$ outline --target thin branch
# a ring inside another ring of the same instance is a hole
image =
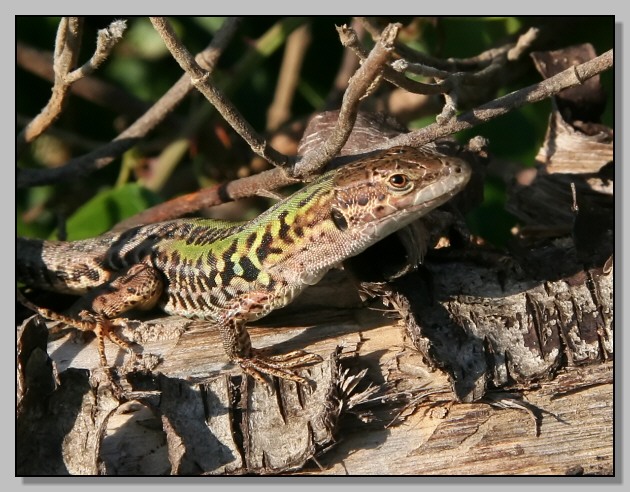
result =
[[[98,78],[89,76],[74,82],[70,88],[71,93],[102,107],[107,108],[125,116],[135,119],[149,109],[151,105],[123,90]],[[16,62],[19,67],[32,73],[43,79],[53,82],[55,77],[52,64],[53,60],[53,52],[36,49],[18,40],[16,44]],[[172,118],[172,124],[179,126],[179,122]]]
[[[539,33],[539,29],[531,28],[514,43],[510,43],[497,48],[493,48],[467,60],[466,64],[477,69],[481,62],[482,68],[476,72],[455,72],[444,70],[422,63],[415,63],[402,58],[395,61],[385,69],[384,78],[393,84],[410,92],[427,95],[444,94],[447,100],[444,110],[436,119],[442,125],[453,117],[457,109],[455,102],[459,99],[462,84],[477,85],[485,84],[503,68],[508,60],[513,61],[519,58],[529,48],[536,39]],[[360,59],[365,59],[365,49],[361,46],[355,33],[350,28],[337,28],[343,45],[353,50]],[[442,79],[435,83],[421,83],[407,78],[404,72],[410,72],[418,75]],[[449,60],[455,63],[462,64],[462,60],[457,61]]]
[[[329,94],[327,95],[324,110],[331,110],[339,107],[345,90],[351,77],[359,67],[359,59],[349,50],[344,50],[341,63]],[[355,17],[352,21],[351,28],[358,40],[363,35],[364,29],[361,23]]]
[[[79,55],[83,25],[83,19],[78,17],[62,17],[60,22],[56,37],[54,59],[54,68],[56,76],[63,82],[65,77],[76,64]]]
[[[260,195],[261,190],[272,190],[299,182],[299,180],[289,177],[282,168],[274,168],[255,175],[242,178],[226,183],[207,188],[175,198],[145,210],[117,224],[112,231],[122,231],[140,225],[168,220],[199,211],[201,208],[216,206],[236,199]]]
[[[32,169],[18,170],[17,183],[18,188],[52,183],[64,180],[75,179],[90,173],[107,165],[127,150],[132,147],[143,137],[164,120],[169,113],[176,107],[192,88],[188,75],[183,75],[149,110],[107,145],[93,152],[71,160],[62,167],[50,169]],[[206,70],[212,71],[222,53],[234,34],[240,22],[239,18],[228,18],[205,50],[197,55],[198,62],[203,64]]]
[[[373,86],[389,58],[399,25],[392,25],[383,40],[376,45],[366,60],[349,82],[336,123],[329,136],[323,144],[306,152],[301,161],[295,166],[304,165],[298,171],[301,176],[310,176],[339,153],[352,130],[357,114],[360,101]],[[122,230],[138,225],[166,220],[199,210],[201,208],[216,205],[240,198],[258,195],[264,190],[271,190],[300,181],[287,174],[283,168],[278,167],[267,171],[183,196],[155,206],[118,224],[114,230]]]
[[[430,67],[447,72],[452,73],[463,71],[477,70],[489,64],[496,57],[501,56],[513,46],[513,43],[498,47],[494,47],[477,55],[467,58],[453,58],[445,59],[437,58],[422,52],[417,51],[402,43],[397,43],[395,49],[396,53],[409,62]]]
[[[408,71],[415,74],[427,77],[432,77],[442,79],[446,78],[453,72],[438,69],[425,64],[411,62],[403,58],[400,58],[391,64],[392,68],[397,72],[404,73]]]
[[[255,130],[242,116],[220,89],[210,82],[209,73],[201,68],[178,38],[169,22],[165,18],[157,17],[151,17],[150,19],[155,29],[160,35],[171,53],[177,62],[188,75],[192,83],[209,101],[232,127],[248,144],[254,152],[276,166],[283,167],[290,163],[290,159],[272,148],[265,139],[260,136]]]
[[[465,129],[469,129],[503,115],[526,104],[534,103],[555,95],[565,89],[579,85],[591,77],[601,73],[613,66],[613,49],[589,61],[566,70],[541,82],[519,90],[480,106],[453,119],[446,125],[433,124],[419,130],[390,139],[386,145],[380,145],[373,149],[366,149],[366,151],[402,145],[420,147],[437,139]]]
[[[435,118],[439,125],[445,125],[456,115],[459,101],[462,97],[463,92],[468,86],[481,85],[488,87],[489,81],[503,69],[508,61],[515,61],[527,51],[539,35],[539,29],[531,28],[514,43],[507,44],[497,48],[493,48],[469,60],[477,64],[489,61],[487,65],[475,72],[457,72],[453,73],[430,66],[423,63],[414,63],[402,58],[397,60],[386,68],[384,77],[393,84],[410,92],[429,95],[438,94],[444,94],[445,102],[442,112]],[[358,42],[358,37],[349,29],[344,30],[338,29],[343,45],[352,49],[361,59],[366,55],[363,48]],[[419,75],[433,77],[439,80],[433,84],[424,84],[408,79],[404,74],[408,71]]]
[[[67,75],[76,64],[79,50],[83,21],[79,18],[72,18],[62,17],[57,31],[53,64],[55,79],[51,96],[47,104],[35,118],[17,136],[17,155],[19,156],[25,146],[34,140],[46,130],[60,115],[64,106],[70,84],[66,80]]]
[[[398,59],[396,68],[386,67],[383,75],[385,79],[396,86],[413,93],[424,94],[439,94],[444,93],[447,89],[438,84],[428,84],[415,81],[404,76],[400,69],[402,61]],[[350,27],[344,25],[337,28],[341,43],[345,47],[351,49],[362,62],[367,58],[368,54],[367,50],[361,45],[357,33]],[[437,71],[438,74],[444,74],[448,75],[448,72]],[[409,66],[408,62],[407,64],[402,66]]]
[[[107,28],[99,30],[97,34],[97,43],[95,52],[90,59],[81,67],[68,74],[65,79],[66,84],[70,84],[84,77],[93,73],[107,58],[116,44],[122,39],[126,26],[126,21],[122,20],[118,20],[111,23]]]
[[[385,28],[381,37],[361,66],[350,80],[342,102],[338,119],[330,135],[321,147],[314,148],[306,153],[296,164],[292,174],[296,177],[308,176],[338,154],[347,140],[351,132],[357,116],[360,101],[372,90],[374,90],[393,51],[394,43],[400,28],[400,24],[390,24]]]
[[[524,51],[530,48],[532,43],[539,37],[540,31],[535,28],[530,28],[527,32],[519,37],[517,44],[509,43],[502,46],[491,48],[477,55],[466,58],[449,58],[445,60],[415,50],[406,45],[397,43],[395,49],[397,54],[401,56],[409,66],[411,71],[420,75],[432,76],[442,79],[446,76],[432,75],[426,71],[439,70],[445,74],[466,71],[478,70],[493,62],[497,58],[508,54],[508,60],[512,61],[520,57]],[[360,17],[358,18],[372,35],[374,39],[378,39],[381,33],[371,18]]]
[[[515,46],[509,50],[507,54],[507,58],[509,61],[513,61],[519,58],[531,48],[533,44],[539,37],[541,33],[540,29],[533,27],[531,27],[527,32],[520,36]]]
[[[365,153],[380,149],[401,145],[420,147],[439,138],[477,125],[502,115],[525,104],[539,101],[552,96],[565,89],[580,84],[585,80],[612,67],[613,59],[612,50],[590,61],[567,70],[538,84],[525,88],[493,101],[454,119],[444,126],[433,124],[421,130],[402,135],[389,139],[374,139],[371,145],[366,145]],[[114,230],[123,230],[137,225],[171,219],[186,214],[195,212],[202,208],[216,205],[240,198],[254,196],[260,194],[260,190],[272,190],[298,181],[287,176],[280,167],[268,171],[186,195],[156,206],[118,224]]]

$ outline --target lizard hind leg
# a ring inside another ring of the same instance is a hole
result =
[[[110,329],[111,323],[107,319],[100,315],[83,310],[75,317],[56,312],[50,309],[36,306],[31,303],[27,306],[36,312],[45,319],[63,323],[68,326],[85,332],[92,331],[96,336],[100,363],[102,367],[108,367],[105,351],[104,339],[107,338],[115,342],[129,352],[132,352],[130,346],[125,342],[114,334]]]
[[[116,316],[134,308],[150,308],[156,303],[162,292],[163,284],[158,272],[150,266],[143,264],[136,264],[123,274],[112,281],[96,288],[77,301],[70,311],[79,314],[75,315],[61,314],[49,309],[35,306],[30,302],[24,304],[45,318],[54,321],[60,321],[71,327],[84,331],[92,331],[96,334],[98,351],[101,366],[108,367],[105,351],[105,337],[131,354],[136,355],[129,344],[118,336],[113,330],[114,326],[125,327],[128,320]]]

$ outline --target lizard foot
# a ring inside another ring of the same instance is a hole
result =
[[[141,357],[141,355],[134,352],[129,343],[118,336],[112,329],[114,327],[125,327],[128,321],[124,318],[109,319],[103,316],[85,311],[81,311],[79,314],[80,319],[90,325],[90,329],[94,332],[97,338],[98,350],[100,360],[102,367],[108,367],[105,352],[105,345],[104,340],[106,338],[117,345],[135,358]]]
[[[270,355],[266,349],[252,349],[252,356],[265,359],[269,364],[278,364],[278,367],[289,368],[293,368],[323,361],[322,357],[316,354],[310,353],[303,350],[297,350],[284,354]]]
[[[126,326],[127,320],[122,318],[109,319],[101,315],[84,310],[81,311],[76,318],[58,313],[49,309],[35,306],[37,313],[44,318],[53,321],[61,322],[71,327],[84,331],[90,331],[94,332],[97,338],[97,343],[100,365],[104,368],[109,367],[106,358],[104,340],[108,339],[135,357],[140,357],[140,355],[135,353],[128,343],[122,339],[111,330],[114,327]]]
[[[276,355],[263,355],[267,351],[252,349],[251,357],[238,357],[233,360],[239,364],[243,372],[251,376],[261,383],[269,387],[269,383],[263,376],[263,374],[276,377],[294,382],[303,385],[312,387],[314,383],[305,378],[294,373],[291,369],[317,362],[323,360],[320,356],[300,350],[294,351],[286,354]]]

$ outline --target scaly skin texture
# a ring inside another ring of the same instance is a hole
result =
[[[300,351],[285,355],[265,357],[251,345],[245,324],[291,302],[308,285],[316,284],[328,270],[444,203],[464,188],[470,177],[470,167],[463,160],[408,147],[396,147],[327,173],[277,204],[252,221],[239,223],[202,219],[183,219],[137,227],[121,233],[108,233],[93,239],[70,242],[41,241],[18,238],[17,257],[18,280],[30,285],[66,293],[83,294],[69,316],[41,308],[35,308],[44,317],[62,321],[82,330],[94,331],[98,335],[101,361],[106,366],[103,338],[108,338],[127,350],[129,346],[111,331],[111,327],[124,325],[127,320],[118,316],[133,308],[148,309],[157,305],[169,314],[208,320],[219,327],[227,356],[252,376],[262,379],[261,373],[277,376],[303,383],[303,379],[289,369],[317,360],[316,356]]]

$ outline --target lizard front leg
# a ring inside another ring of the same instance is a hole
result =
[[[112,281],[96,288],[77,301],[70,311],[79,314],[69,315],[57,313],[49,309],[36,306],[29,302],[26,306],[33,309],[43,317],[55,321],[59,321],[83,331],[93,331],[97,338],[99,357],[102,366],[107,367],[104,343],[105,337],[130,353],[134,353],[128,343],[116,335],[112,330],[116,326],[126,326],[128,319],[117,317],[121,314],[134,308],[149,309],[155,305],[163,290],[163,282],[158,271],[146,264],[142,263],[133,266],[126,272]]]
[[[246,326],[245,321],[237,319],[231,319],[219,326],[225,351],[232,362],[239,364],[243,371],[263,384],[269,385],[262,375],[264,374],[306,385],[310,384],[308,380],[289,370],[323,360],[320,356],[300,350],[278,355],[267,355],[266,351],[252,348],[250,338]]]
[[[321,356],[300,350],[278,355],[266,355],[266,351],[253,348],[247,331],[246,320],[259,317],[268,311],[272,303],[267,293],[261,292],[251,292],[245,299],[241,299],[236,309],[232,310],[229,317],[219,324],[219,328],[225,351],[231,361],[241,366],[244,372],[264,384],[268,384],[262,376],[264,374],[274,376],[301,384],[308,385],[309,381],[290,370],[294,368],[310,364],[321,360]]]

